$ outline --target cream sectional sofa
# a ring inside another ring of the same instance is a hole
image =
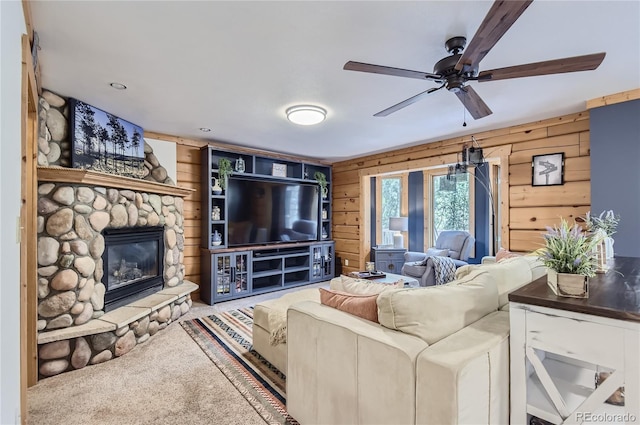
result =
[[[377,298],[379,324],[312,301],[304,301],[290,305],[287,316],[287,411],[302,424],[456,424],[509,423],[509,320],[506,297],[508,293],[546,273],[544,267],[533,257],[520,257],[493,264],[464,266],[457,270],[457,279],[447,285],[410,289],[395,289],[382,292]]]

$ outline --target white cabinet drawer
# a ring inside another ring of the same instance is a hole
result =
[[[526,345],[534,348],[615,369],[624,369],[624,329],[601,324],[579,319],[577,314],[575,318],[562,317],[535,312],[526,311]]]

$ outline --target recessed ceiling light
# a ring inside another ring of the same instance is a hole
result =
[[[202,127],[198,129],[201,131],[204,132],[209,132],[212,130],[209,128]]]
[[[286,114],[289,121],[299,125],[312,125],[317,124],[325,120],[327,112],[326,110],[320,107],[311,105],[299,105],[290,107],[286,110]]]
[[[127,86],[121,83],[116,82],[112,82],[111,84],[110,82],[110,86],[115,89],[120,90],[126,90],[127,88]]]

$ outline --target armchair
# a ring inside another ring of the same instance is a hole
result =
[[[442,231],[439,235],[436,241],[435,247],[430,248],[425,252],[407,251],[404,255],[405,262],[402,268],[401,274],[407,276],[414,277],[420,282],[420,286],[430,286],[435,284],[435,275],[433,263],[429,257],[436,255],[441,255],[450,257],[455,264],[456,268],[466,265],[473,246],[475,242],[475,238],[468,232],[464,231],[454,231]]]

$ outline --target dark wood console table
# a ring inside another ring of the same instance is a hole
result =
[[[640,258],[619,257],[610,262],[610,271],[590,279],[588,299],[579,299],[556,296],[549,287],[545,276],[509,294],[510,306],[511,424],[526,424],[534,416],[555,424],[568,423],[640,423]],[[624,387],[624,405],[615,405],[605,401],[620,387]],[[596,387],[595,378],[603,371],[609,376]]]
[[[616,257],[610,264],[610,270],[603,274],[599,274],[589,280],[589,298],[585,299],[570,298],[557,296],[548,288],[546,275],[508,295],[509,301],[565,310],[622,320],[640,321],[640,258],[626,257]]]

